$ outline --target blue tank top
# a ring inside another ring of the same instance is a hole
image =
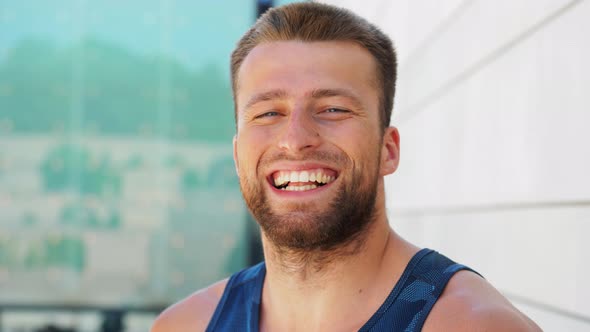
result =
[[[461,270],[469,270],[478,273],[463,265],[458,264],[435,251],[428,249],[422,249],[412,257],[399,280],[384,302],[368,321],[362,326],[359,332],[369,332],[402,331],[407,332],[420,331],[429,313],[450,279],[455,273]],[[259,316],[262,288],[266,270],[263,262],[241,271],[231,276],[205,332],[217,332],[236,331],[259,332]]]

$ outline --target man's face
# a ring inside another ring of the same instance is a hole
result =
[[[261,44],[254,48],[244,61],[238,73],[236,102],[237,108],[237,132],[234,142],[234,156],[243,195],[251,211],[260,224],[266,237],[279,247],[306,250],[328,250],[351,240],[364,229],[373,219],[377,189],[383,175],[393,172],[383,161],[391,156],[391,136],[392,127],[386,131],[386,144],[381,135],[375,60],[368,51],[350,42],[314,42],[284,41]],[[397,158],[397,141],[395,143],[395,158]]]

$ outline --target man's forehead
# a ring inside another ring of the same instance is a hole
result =
[[[368,51],[356,43],[349,41],[315,41],[311,42],[294,40],[292,41],[277,41],[261,43],[251,50],[240,67],[236,79],[236,97],[243,92],[248,94],[277,89],[282,82],[288,85],[295,85],[296,81],[310,79],[305,83],[319,83],[332,80],[330,86],[309,86],[302,93],[309,93],[317,89],[346,89],[346,82],[355,83],[364,80],[374,88],[378,87],[376,62]],[[248,83],[245,87],[242,83]]]
[[[304,47],[304,48],[321,50],[331,48],[351,49],[366,50],[366,49],[356,42],[348,40],[317,40],[309,41],[297,39],[290,40],[284,40],[262,41],[249,52],[248,56],[261,52],[270,52],[277,51],[288,48],[292,49]]]
[[[363,47],[357,43],[352,41],[313,41],[291,40],[283,40],[279,41],[268,41],[262,42],[253,48],[244,59],[239,71],[240,71],[251,62],[255,62],[261,58],[273,58],[282,54],[281,60],[297,60],[307,56],[312,57],[316,57],[324,53],[332,53],[339,52],[341,58],[342,56],[353,57],[363,57],[372,58],[371,54]],[[288,54],[297,54],[297,58],[289,58]]]

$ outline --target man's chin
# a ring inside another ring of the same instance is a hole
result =
[[[314,213],[314,209],[309,208],[307,209],[303,209],[300,207],[288,207],[284,206],[279,208],[270,210],[272,211],[272,221],[275,227],[287,227],[285,228],[295,227],[298,225],[304,226],[313,222],[313,221],[318,219],[318,213]]]
[[[346,240],[339,232],[346,226],[341,224],[342,218],[335,218],[336,216],[333,212],[327,215],[325,210],[321,213],[312,209],[304,209],[298,208],[288,211],[282,210],[278,213],[274,213],[263,216],[259,221],[266,238],[274,245],[279,248],[301,251],[314,251],[326,249]]]
[[[319,205],[318,202],[311,201],[307,202],[286,202],[282,201],[280,202],[269,202],[268,206],[272,212],[277,216],[281,218],[288,218],[291,216],[306,216],[304,215],[311,216],[321,212],[325,212],[329,205],[326,205],[323,210]]]

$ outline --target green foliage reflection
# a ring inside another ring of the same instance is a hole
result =
[[[137,55],[120,46],[96,39],[89,39],[69,47],[59,48],[46,41],[29,39],[20,42],[8,52],[0,67],[0,84],[2,91],[0,98],[0,120],[11,120],[13,130],[20,132],[43,132],[55,130],[88,130],[105,134],[163,136],[170,138],[215,141],[228,141],[233,134],[233,108],[228,80],[215,65],[205,65],[193,71],[171,57]]]

